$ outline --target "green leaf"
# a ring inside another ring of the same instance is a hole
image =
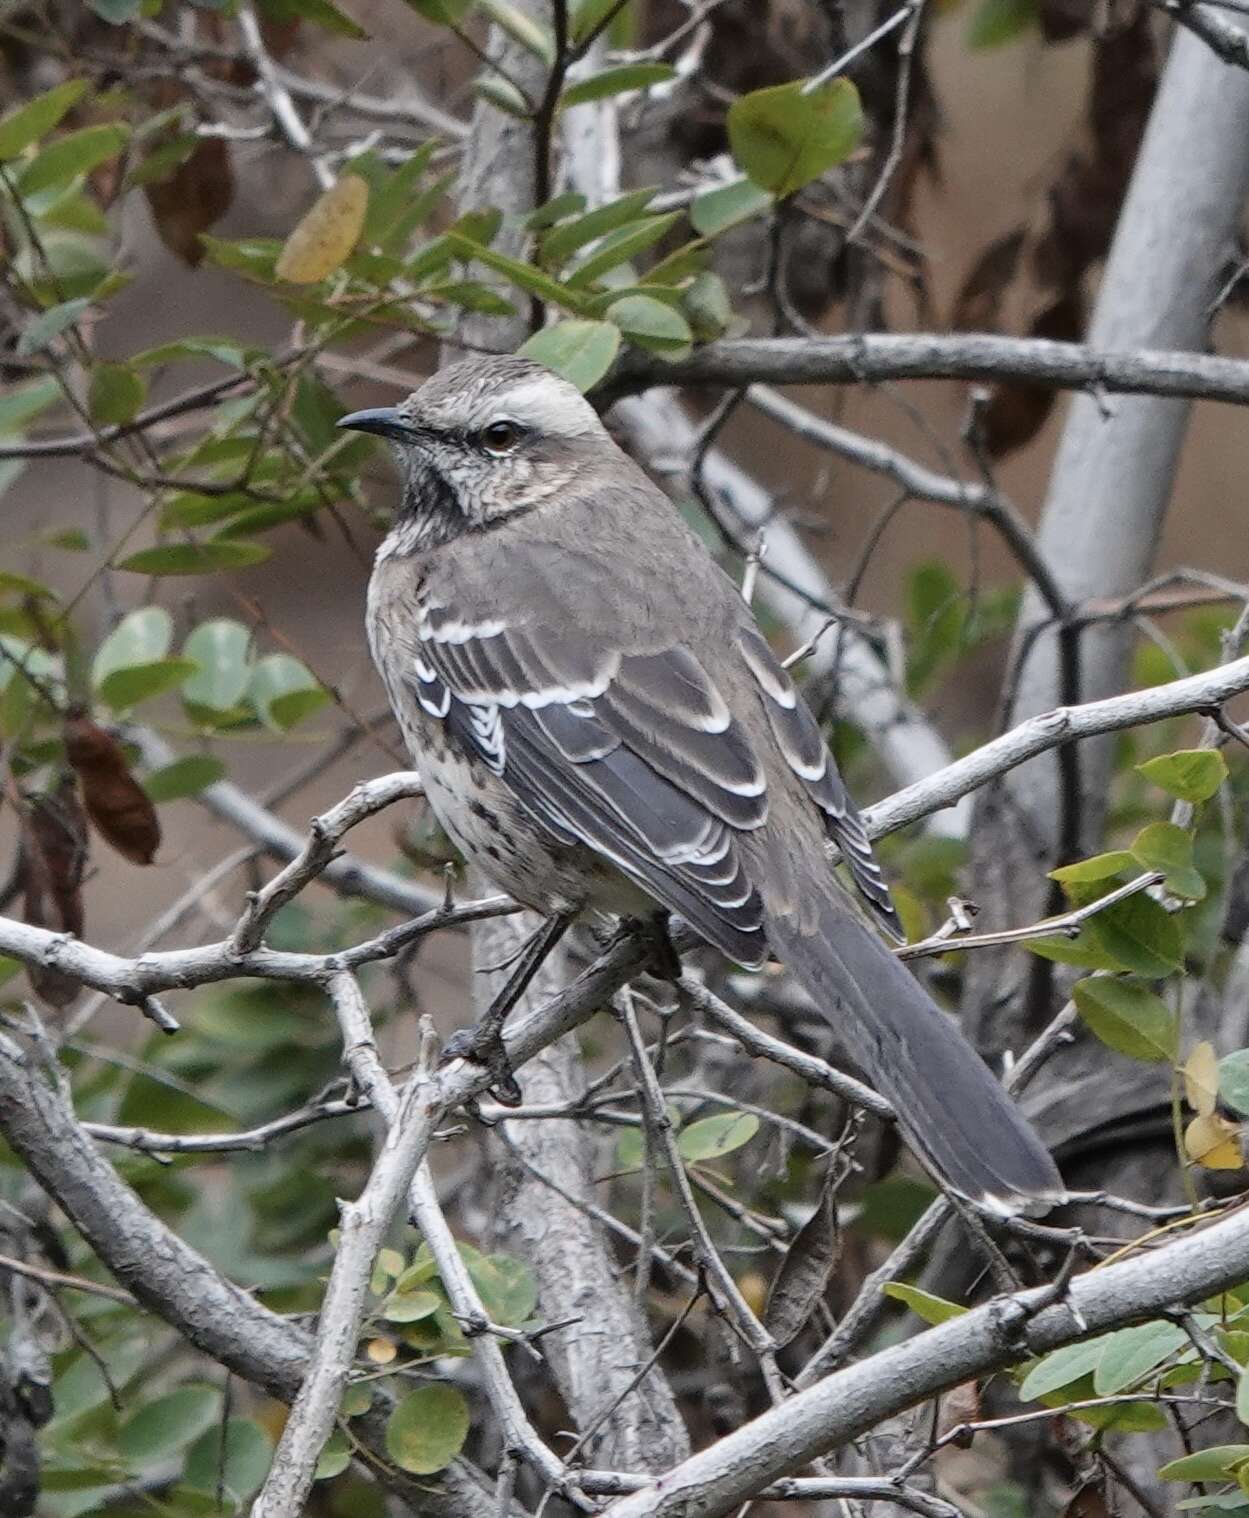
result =
[[[404,0],[409,7],[430,21],[436,24],[447,25],[459,24],[472,6],[475,0]]]
[[[682,1157],[689,1163],[717,1159],[741,1147],[756,1135],[760,1121],[751,1113],[727,1112],[696,1121],[682,1130],[678,1138],[677,1147]]]
[[[182,652],[199,666],[199,673],[185,684],[182,695],[189,703],[215,711],[228,711],[239,704],[247,691],[252,675],[250,659],[251,633],[245,625],[230,619],[218,618],[204,622],[189,635]]]
[[[443,1299],[437,1292],[423,1291],[392,1293],[382,1306],[381,1316],[388,1321],[404,1323],[418,1321],[433,1315],[444,1303]]]
[[[656,193],[656,186],[630,192],[559,225],[542,240],[540,252],[543,265],[559,267],[570,255],[594,240],[637,220]]]
[[[98,685],[98,696],[113,710],[118,712],[127,711],[142,701],[176,688],[198,673],[200,667],[189,659],[172,657],[148,663],[114,670]]]
[[[1021,1401],[1039,1400],[1094,1372],[1104,1352],[1108,1335],[1103,1335],[1094,1339],[1055,1350],[1038,1361],[1029,1371],[1019,1388],[1018,1394]]]
[[[727,123],[730,145],[735,159],[755,184],[779,197],[788,196],[843,161],[857,148],[863,134],[863,117],[857,90],[848,79],[837,79],[804,94],[804,81],[794,81],[758,90],[739,97],[728,110]]]
[[[1170,822],[1157,822],[1144,828],[1132,842],[1131,853],[1145,869],[1164,872],[1166,888],[1174,895],[1192,900],[1201,900],[1206,894],[1205,881],[1193,863],[1194,840],[1190,832]]]
[[[1114,957],[1122,968],[1150,978],[1161,978],[1183,967],[1183,939],[1179,922],[1158,903],[1141,891],[1095,915],[1083,925],[1082,933]]]
[[[580,80],[566,88],[560,96],[559,109],[566,109],[584,103],[650,87],[676,78],[676,70],[669,65],[657,63],[636,63],[610,67]]]
[[[386,1431],[386,1446],[389,1456],[400,1468],[415,1474],[431,1474],[446,1467],[459,1453],[467,1436],[470,1422],[468,1406],[463,1395],[454,1387],[441,1382],[422,1387],[404,1397],[391,1414]]]
[[[480,7],[492,21],[549,68],[553,66],[555,59],[555,41],[551,32],[505,0],[479,0]]]
[[[949,1301],[910,1284],[899,1281],[888,1281],[880,1287],[882,1294],[902,1302],[926,1322],[937,1325],[965,1314],[968,1308]]]
[[[615,358],[621,339],[620,329],[611,322],[573,319],[563,321],[538,331],[518,349],[519,354],[545,364],[584,392],[590,390],[609,370]]]
[[[250,1496],[263,1484],[272,1456],[272,1444],[266,1432],[254,1421],[231,1417],[224,1425],[224,1441],[220,1428],[214,1427],[205,1432],[192,1447],[187,1456],[183,1476],[188,1486],[211,1493],[215,1492],[220,1481],[226,1490],[240,1500]]]
[[[149,774],[142,782],[144,790],[155,804],[197,796],[209,785],[223,778],[226,772],[226,765],[213,755],[196,754],[179,759]]]
[[[1218,1069],[1219,1077],[1218,1092],[1223,1101],[1243,1116],[1249,1116],[1249,1049],[1242,1049],[1229,1054],[1219,1061]]]
[[[34,318],[24,327],[17,340],[16,352],[19,357],[28,357],[45,349],[63,332],[75,323],[92,302],[86,297],[79,297],[61,303],[44,311]]]
[[[698,195],[691,204],[689,218],[694,230],[704,237],[712,238],[746,221],[768,212],[774,203],[773,195],[753,182],[749,177],[743,177],[729,183]]]
[[[575,0],[570,9],[569,29],[570,39],[575,43],[581,43],[594,34],[611,13],[620,4],[620,0]],[[616,45],[628,45],[624,40]],[[625,9],[628,10],[628,0],[625,0]]]
[[[1037,19],[1037,0],[983,0],[972,19],[968,30],[967,43],[972,50],[990,49],[1016,39],[1035,27]]]
[[[270,550],[265,545],[227,540],[214,540],[206,543],[169,543],[137,552],[114,566],[119,570],[154,576],[200,575],[249,567],[269,558]]]
[[[211,336],[193,336],[144,350],[132,356],[130,363],[134,366],[156,366],[180,360],[212,359],[228,367],[244,369],[249,361],[260,356],[259,350],[243,345],[231,338]]]
[[[648,350],[675,355],[687,352],[692,342],[692,332],[682,315],[661,301],[645,295],[630,295],[611,303],[606,313],[633,343]]]
[[[665,214],[645,217],[610,234],[569,273],[566,284],[568,290],[582,290],[605,274],[632,260],[636,255],[652,246],[662,238],[680,217],[679,211]]]
[[[1189,1344],[1188,1336],[1182,1327],[1166,1322],[1151,1322],[1117,1331],[1108,1336],[1103,1353],[1094,1372],[1094,1391],[1099,1397],[1116,1395],[1139,1382],[1171,1356]]]
[[[307,19],[321,26],[329,32],[356,40],[367,40],[368,34],[364,29],[329,0],[264,0],[263,9],[266,14],[276,20],[292,20]]]
[[[338,1476],[349,1466],[351,1459],[351,1444],[341,1429],[335,1429],[324,1446],[318,1459],[314,1472],[314,1481],[326,1480]]]
[[[533,1316],[537,1306],[537,1284],[532,1270],[524,1259],[504,1254],[495,1254],[485,1258],[493,1271],[488,1308],[494,1321],[506,1327],[519,1327]]]
[[[20,433],[28,423],[57,401],[62,395],[61,388],[54,375],[46,375],[21,385],[7,388],[0,396],[0,438]]]
[[[1084,979],[1074,985],[1073,994],[1078,1012],[1090,1030],[1110,1048],[1134,1058],[1152,1062],[1173,1062],[1177,1055],[1178,1029],[1175,1016],[1160,998],[1143,986],[1130,981],[1104,976]]]
[[[144,1467],[162,1462],[191,1443],[216,1421],[220,1406],[220,1394],[217,1389],[204,1385],[186,1385],[141,1407],[121,1425],[116,1440],[118,1450],[129,1462]]]
[[[286,653],[272,653],[257,661],[252,672],[247,693],[262,721],[273,730],[283,733],[313,711],[320,709],[332,698],[301,661]]]
[[[22,196],[29,197],[54,186],[65,185],[120,152],[130,136],[129,128],[120,122],[83,128],[56,140],[43,149],[22,172],[18,181],[18,189]]]
[[[700,341],[712,341],[726,333],[735,321],[727,286],[721,276],[713,272],[705,271],[698,274],[682,293],[682,306],[694,335]]]
[[[556,195],[526,217],[523,224],[526,230],[535,231],[547,228],[568,217],[578,215],[586,209],[586,197],[579,192],[567,191]]]
[[[1238,1379],[1235,1406],[1237,1416],[1242,1423],[1249,1424],[1249,1372],[1242,1372]]]
[[[122,25],[134,20],[140,15],[143,7],[143,0],[87,0],[90,9],[111,25]]]
[[[1235,1467],[1249,1459],[1249,1444],[1230,1444],[1211,1447],[1169,1462],[1160,1468],[1158,1474],[1161,1479],[1167,1481],[1215,1481],[1234,1478],[1231,1474]]]
[[[70,80],[7,112],[0,120],[0,161],[9,161],[21,155],[26,148],[55,127],[66,113],[83,95],[87,87],[85,80]]]
[[[1153,783],[1179,799],[1193,803],[1203,802],[1213,796],[1228,775],[1226,762],[1219,750],[1200,749],[1176,752],[1151,759],[1134,767]]]
[[[474,260],[502,274],[519,287],[542,299],[564,307],[575,306],[576,301],[565,287],[529,264],[499,253],[460,234],[452,232],[446,235],[456,256],[463,260]]]
[[[96,365],[92,372],[88,395],[88,408],[93,421],[98,425],[124,424],[133,418],[142,405],[147,393],[146,380],[125,364],[103,362]]]
[[[38,599],[56,599],[56,594],[47,586],[34,578],[9,570],[0,569],[0,593],[15,593],[25,597],[32,597]]]
[[[99,646],[93,659],[91,677],[93,686],[97,687],[114,671],[161,660],[168,652],[172,642],[173,622],[170,613],[161,607],[149,606],[137,609],[124,616]]]
[[[532,114],[532,107],[520,89],[510,81],[493,74],[484,74],[474,78],[471,84],[474,94],[504,113],[520,120],[528,121]]]
[[[1051,878],[1062,883],[1081,883],[1105,880],[1122,873],[1134,865],[1134,855],[1123,849],[1104,853],[1057,868],[1049,872]]]

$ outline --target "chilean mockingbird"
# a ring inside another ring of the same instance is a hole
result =
[[[652,916],[667,908],[738,964],[756,968],[775,952],[842,1032],[873,1085],[890,1100],[911,1147],[954,1190],[1001,1213],[1051,1204],[1063,1195],[1055,1163],[977,1055],[836,883],[824,845],[835,842],[866,905],[889,934],[900,936],[887,885],[816,722],[734,586],[643,471],[619,449],[579,391],[540,365],[510,356],[461,362],[432,377],[398,407],[354,412],[338,424],[390,440],[403,478],[401,510],[379,551],[369,590],[368,631],[373,654],[435,814],[459,849],[502,889],[548,918],[482,1025],[448,1047],[493,1065],[501,1098],[520,1099],[500,1051],[499,1026],[542,958],[572,919],[586,911]]]

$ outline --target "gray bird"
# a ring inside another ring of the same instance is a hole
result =
[[[666,908],[738,964],[755,968],[775,953],[837,1026],[871,1083],[892,1103],[904,1135],[923,1161],[956,1192],[999,1213],[1043,1209],[1063,1196],[1053,1160],[984,1064],[841,889],[827,861],[826,839],[836,843],[867,906],[890,935],[900,936],[888,888],[817,724],[734,586],[643,471],[616,446],[591,406],[574,387],[533,361],[498,356],[459,363],[434,376],[399,406],[353,413],[338,424],[389,439],[403,478],[402,508],[378,553],[367,601],[370,646],[434,812],[458,848],[502,889],[549,919],[488,1016],[453,1052],[491,1064],[501,1098],[520,1099],[501,1056],[501,1019],[567,924],[586,911],[652,916]]]

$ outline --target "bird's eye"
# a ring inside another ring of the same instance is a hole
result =
[[[490,453],[499,456],[509,453],[519,442],[524,432],[519,424],[508,419],[501,418],[484,427],[480,434],[481,445]]]

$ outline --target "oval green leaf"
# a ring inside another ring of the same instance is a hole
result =
[[[898,1281],[888,1281],[880,1287],[882,1294],[902,1302],[927,1323],[937,1325],[963,1315],[968,1311],[966,1307],[942,1298],[910,1284]]]
[[[212,1386],[187,1384],[141,1407],[121,1425],[116,1440],[118,1450],[127,1460],[142,1467],[160,1462],[190,1444],[215,1423],[220,1407],[220,1392]]]
[[[570,319],[545,328],[528,339],[518,351],[520,355],[542,362],[585,393],[602,379],[613,363],[621,341],[620,329],[613,322]]]
[[[1178,1028],[1175,1016],[1160,998],[1139,983],[1107,976],[1086,978],[1075,985],[1073,995],[1080,1016],[1093,1033],[1110,1048],[1134,1058],[1150,1062],[1173,1062],[1177,1055]]]
[[[209,785],[223,778],[226,772],[226,765],[215,756],[203,754],[189,755],[151,773],[142,782],[144,789],[152,802],[160,803],[197,796]]]
[[[559,103],[561,110],[588,102],[648,88],[675,78],[677,73],[670,65],[659,63],[636,63],[610,67],[576,82],[563,91]]]
[[[137,552],[114,566],[119,570],[159,577],[199,575],[245,568],[262,562],[270,556],[270,549],[261,544],[223,539],[204,543],[169,543]]]
[[[1228,775],[1226,762],[1219,750],[1197,749],[1177,752],[1155,757],[1136,766],[1137,771],[1153,783],[1179,799],[1192,803],[1204,802],[1213,796]]]
[[[29,146],[55,127],[70,108],[81,98],[87,86],[84,80],[72,80],[61,84],[30,101],[6,113],[0,120],[0,160],[8,161],[17,157]]]
[[[401,1468],[414,1474],[431,1474],[444,1468],[458,1455],[466,1439],[470,1423],[468,1406],[462,1394],[453,1386],[440,1383],[422,1387],[404,1397],[395,1408],[387,1424],[386,1447],[390,1458]]]
[[[741,95],[728,110],[727,122],[730,144],[735,160],[757,186],[779,197],[788,196],[843,161],[857,148],[863,134],[863,115],[856,87],[847,79],[837,79],[804,93],[805,81],[793,81]]]
[[[18,181],[18,189],[25,198],[44,190],[69,183],[120,152],[130,136],[129,128],[119,122],[88,127],[59,138],[41,151],[23,171]]]
[[[302,662],[287,653],[273,653],[259,660],[254,667],[247,692],[262,721],[274,731],[284,733],[305,717],[330,701],[331,697]]]
[[[717,1159],[743,1146],[758,1132],[759,1119],[751,1113],[729,1112],[702,1119],[691,1124],[680,1133],[677,1143],[679,1153],[688,1163]]]
[[[691,224],[696,232],[705,237],[714,237],[745,221],[766,213],[773,204],[774,196],[747,177],[743,177],[701,194],[693,200],[689,213]]]
[[[169,612],[161,607],[149,606],[136,609],[124,616],[98,647],[92,666],[92,684],[97,687],[114,671],[158,661],[168,653],[172,641],[173,621]]]
[[[183,1474],[186,1485],[214,1494],[220,1485],[238,1500],[246,1499],[259,1489],[267,1473],[272,1455],[272,1444],[267,1433],[254,1421],[230,1417],[224,1426],[224,1440],[220,1427],[209,1428],[196,1442],[188,1453]]]
[[[252,673],[250,661],[251,633],[242,623],[219,617],[203,623],[192,632],[185,642],[183,652],[199,666],[198,674],[185,683],[183,697],[194,705],[217,711],[227,711],[238,705],[248,688]]]
[[[88,396],[88,408],[93,421],[98,425],[114,425],[129,422],[142,405],[147,393],[147,385],[143,377],[124,364],[103,362],[96,365],[91,374]]]
[[[199,672],[199,666],[190,659],[170,657],[148,663],[115,670],[99,683],[98,695],[115,712],[127,711],[143,701],[177,688]]]

